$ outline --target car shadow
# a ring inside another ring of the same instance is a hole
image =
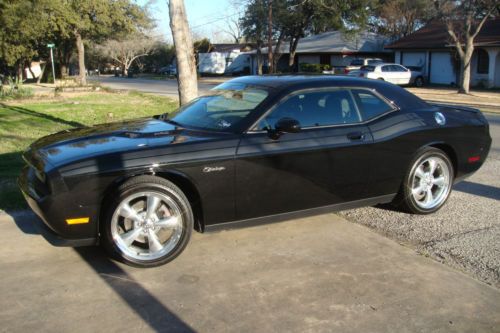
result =
[[[467,181],[463,181],[453,186],[453,190],[474,195],[496,200],[500,200],[500,189],[496,187]],[[395,206],[390,203],[385,204],[379,204],[373,207],[389,211],[400,212]]]
[[[470,194],[484,197],[496,200],[500,200],[500,189],[496,187],[467,181],[463,181],[454,186],[454,190]]]
[[[109,287],[113,289],[115,293],[123,299],[131,309],[135,312],[156,332],[196,332],[191,327],[171,311],[137,281],[131,276],[118,264],[107,257],[100,247],[81,247],[74,249],[81,257]]]
[[[20,211],[6,212],[11,216],[13,220],[16,225],[23,233],[31,235],[39,235],[40,233],[38,229],[35,224],[39,222],[39,217],[32,212],[27,210]]]

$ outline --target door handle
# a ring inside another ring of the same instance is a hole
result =
[[[365,134],[361,132],[350,132],[352,133],[348,133],[347,136],[348,139],[354,141],[359,141],[364,140],[365,136]]]

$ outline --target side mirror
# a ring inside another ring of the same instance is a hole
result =
[[[300,124],[296,119],[285,117],[286,118],[281,118],[275,125],[275,129],[273,129],[269,130],[269,135],[273,140],[277,140],[284,133],[296,133],[300,131],[301,129]]]
[[[296,133],[300,131],[301,130],[300,123],[295,119],[287,117],[283,118],[281,118],[275,125],[275,130],[282,133]]]

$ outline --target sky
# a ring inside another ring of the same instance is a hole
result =
[[[189,23],[195,39],[207,37],[213,42],[231,41],[230,36],[223,31],[227,29],[229,20],[239,18],[242,9],[232,4],[237,1],[231,0],[184,0]],[[156,21],[157,27],[156,29],[158,34],[165,37],[164,39],[168,41],[172,41],[171,32],[169,26],[169,20],[167,0],[135,0],[141,6],[147,5],[150,12]]]

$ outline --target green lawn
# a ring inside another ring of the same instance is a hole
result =
[[[69,128],[123,120],[132,118],[136,118],[169,112],[177,108],[177,102],[167,98],[131,92],[127,93],[90,93],[74,97],[63,97],[47,100],[28,100],[22,101],[0,102],[0,210],[11,210],[22,209],[26,206],[16,184],[16,179],[23,164],[21,157],[21,152],[37,139],[43,136]]]

